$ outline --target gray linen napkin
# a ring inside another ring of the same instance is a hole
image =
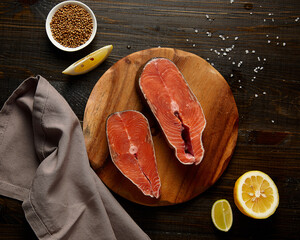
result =
[[[82,130],[78,119],[62,96],[41,76],[26,79],[5,103],[0,113],[0,194],[23,201],[22,205],[27,220],[39,239],[74,239],[78,240],[93,239],[149,239],[118,203],[94,172],[90,167],[84,141]]]

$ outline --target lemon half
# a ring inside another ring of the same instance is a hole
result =
[[[242,175],[236,182],[234,188],[234,201],[239,210],[244,214],[250,217],[257,219],[263,219],[267,218],[273,214],[276,210],[279,204],[279,197],[278,190],[275,184],[271,178],[266,174],[260,171],[249,171]]]
[[[111,45],[107,45],[95,51],[83,58],[77,61],[71,65],[62,72],[63,74],[72,75],[78,75],[86,73],[92,70],[102,63],[110,54],[113,48],[113,46]]]

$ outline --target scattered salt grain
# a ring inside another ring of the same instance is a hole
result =
[[[299,17],[298,16],[295,20],[295,22],[298,22],[299,21]]]
[[[191,45],[194,47],[197,45],[195,44]]]
[[[231,5],[233,2],[234,4],[234,0],[230,0]]]
[[[282,46],[286,46],[286,43],[284,42],[283,41]]]
[[[266,95],[266,92],[264,90],[263,94]]]
[[[266,41],[268,42],[268,44],[272,42],[270,40]]]
[[[198,29],[195,29],[195,33],[198,33]]]
[[[211,59],[208,58],[205,60],[209,61]]]
[[[264,58],[263,61],[266,61],[266,58]]]
[[[238,80],[238,82],[241,82],[241,80]]]
[[[275,18],[270,19],[272,20],[272,22],[276,21],[273,19]]]
[[[268,38],[269,36],[267,33],[266,37]]]
[[[254,13],[250,12],[250,16],[251,15]]]
[[[189,39],[186,39],[187,42],[189,42]]]
[[[252,54],[256,53],[255,52],[255,50],[252,50]]]
[[[239,37],[235,37],[234,39],[235,41],[238,40]]]
[[[242,65],[243,61],[241,61],[238,63],[238,67],[240,67]]]
[[[255,97],[258,97],[258,94],[255,94]]]
[[[211,63],[212,66],[214,66],[214,63]]]
[[[277,42],[276,45],[279,45],[279,42]]]
[[[233,74],[230,74],[230,77],[233,77]]]
[[[261,61],[260,57],[257,57],[258,61]]]
[[[245,53],[248,54],[249,52],[249,50],[245,50]]]
[[[206,33],[208,37],[211,37],[212,35],[212,33],[208,31]]]
[[[223,35],[219,35],[219,39],[220,38],[224,41],[226,39]]]
[[[273,123],[276,121],[272,120],[270,121]]]
[[[233,60],[232,64],[235,65],[235,62]]]
[[[242,88],[242,86],[239,86],[239,88]]]
[[[279,36],[276,36],[276,39],[279,39]]]

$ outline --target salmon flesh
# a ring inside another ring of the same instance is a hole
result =
[[[112,161],[125,177],[126,177],[142,191],[144,195],[159,198],[161,184],[158,172],[153,142],[148,121],[144,115],[138,111],[128,110],[129,111],[117,112],[109,116],[106,123],[106,129],[109,149]]]
[[[184,164],[198,164],[202,161],[204,154],[204,149],[202,141],[202,134],[206,125],[205,117],[201,106],[197,99],[189,87],[182,74],[173,62],[165,58],[154,58],[147,63],[144,68],[139,79],[139,86],[149,106],[157,120],[168,142],[175,150],[175,154],[178,160]]]

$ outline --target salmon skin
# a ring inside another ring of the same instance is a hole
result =
[[[148,121],[141,112],[131,110],[127,110],[129,111],[117,112],[109,116],[106,123],[106,130],[110,154],[113,162],[120,171],[126,177],[142,191],[144,195],[152,197],[159,198],[161,183],[158,173],[156,160],[152,138]]]
[[[174,63],[168,59],[164,58],[154,58],[146,64],[139,78],[139,86],[150,108],[157,120],[168,142],[175,150],[175,155],[180,162],[187,165],[192,164],[198,165],[202,160],[204,155],[204,149],[202,141],[202,134],[206,125],[205,117],[201,106],[197,99],[189,87],[182,74]]]

